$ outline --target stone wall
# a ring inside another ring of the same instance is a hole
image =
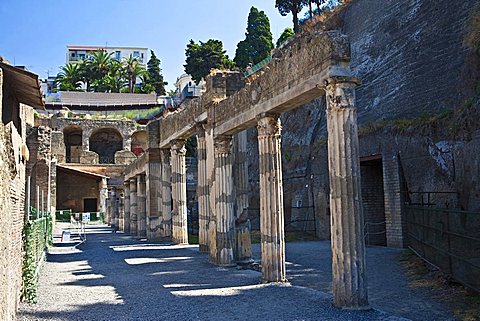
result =
[[[466,150],[479,150],[478,132],[460,137],[449,131],[447,125],[422,126],[421,120],[409,130],[406,122],[398,122],[398,126],[387,127],[372,131],[381,120],[404,118],[422,118],[425,112],[438,113],[464,106],[464,98],[471,94],[472,83],[466,78],[471,54],[462,42],[468,29],[468,19],[476,1],[472,0],[464,1],[453,10],[449,1],[417,0],[397,1],[353,0],[341,14],[342,30],[351,40],[351,70],[363,83],[357,90],[358,120],[360,124],[360,156],[381,155],[383,159],[383,178],[386,221],[389,226],[386,243],[392,246],[402,246],[402,236],[401,207],[402,201],[400,191],[406,188],[410,191],[444,191],[458,193],[447,196],[432,195],[431,201],[441,206],[457,207],[474,211],[480,210],[480,196],[476,155]],[[286,224],[296,198],[302,198],[304,206],[315,207],[317,237],[328,240],[330,223],[328,197],[329,192],[326,137],[325,101],[323,97],[282,115],[282,142]],[[258,202],[258,149],[255,129],[249,129],[249,163],[251,219],[258,222],[258,211],[254,210]],[[305,210],[304,219],[309,214]]]
[[[19,119],[20,128],[15,128],[13,121],[6,124],[0,121],[0,250],[0,320],[10,321],[15,319],[15,315],[22,292],[22,266],[23,262],[22,235],[25,213],[25,170],[26,156],[28,152],[25,146],[25,131],[26,125],[24,119]],[[3,74],[0,68],[0,109],[2,113],[7,110],[17,109],[18,112],[21,108],[17,101],[5,98],[6,86],[3,82]]]

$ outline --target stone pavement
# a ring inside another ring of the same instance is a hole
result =
[[[327,278],[317,276],[315,268],[303,264],[329,260],[323,255],[327,242],[297,243],[288,243],[287,250],[288,269],[287,274],[293,284],[259,284],[260,272],[215,267],[207,262],[207,256],[198,252],[198,246],[178,246],[137,240],[125,234],[112,234],[106,226],[91,226],[88,230],[87,242],[76,248],[69,246],[59,246],[52,248],[41,273],[37,305],[22,304],[18,320],[310,320],[399,320],[392,315],[377,310],[363,311],[345,311],[334,308],[331,303],[332,296],[318,290],[328,290]],[[329,264],[323,261],[318,268],[321,274],[330,272],[322,270]],[[384,281],[384,286],[389,287],[389,278]],[[377,287],[373,281],[371,291]]]

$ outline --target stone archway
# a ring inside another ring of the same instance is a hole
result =
[[[82,139],[83,131],[81,127],[76,125],[72,125],[65,127],[63,131],[65,147],[66,163],[80,163],[80,156],[82,148]]]
[[[122,136],[119,131],[113,128],[100,128],[92,133],[89,139],[89,147],[90,151],[96,152],[99,156],[99,164],[115,164],[115,153],[123,149],[123,140]]]

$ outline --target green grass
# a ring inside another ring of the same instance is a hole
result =
[[[191,244],[199,244],[199,236],[197,235],[189,234],[188,237],[188,243]]]
[[[480,293],[475,293],[461,285],[452,281],[448,276],[439,271],[434,270],[421,259],[414,254],[411,250],[404,250],[398,258],[399,263],[403,266],[405,272],[409,278],[408,286],[414,288],[419,288],[425,291],[432,297],[444,303],[458,320],[465,321],[480,321]]]

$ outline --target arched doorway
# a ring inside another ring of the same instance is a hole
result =
[[[80,163],[80,155],[82,148],[82,131],[81,127],[74,125],[66,127],[63,131],[66,156],[66,163]]]
[[[131,137],[131,150],[137,157],[144,153],[144,152],[146,148],[147,135],[146,131],[136,131]]]
[[[115,164],[115,153],[123,149],[123,139],[119,131],[113,128],[102,128],[97,130],[90,136],[89,143],[90,151],[96,152],[99,156],[99,164]]]

